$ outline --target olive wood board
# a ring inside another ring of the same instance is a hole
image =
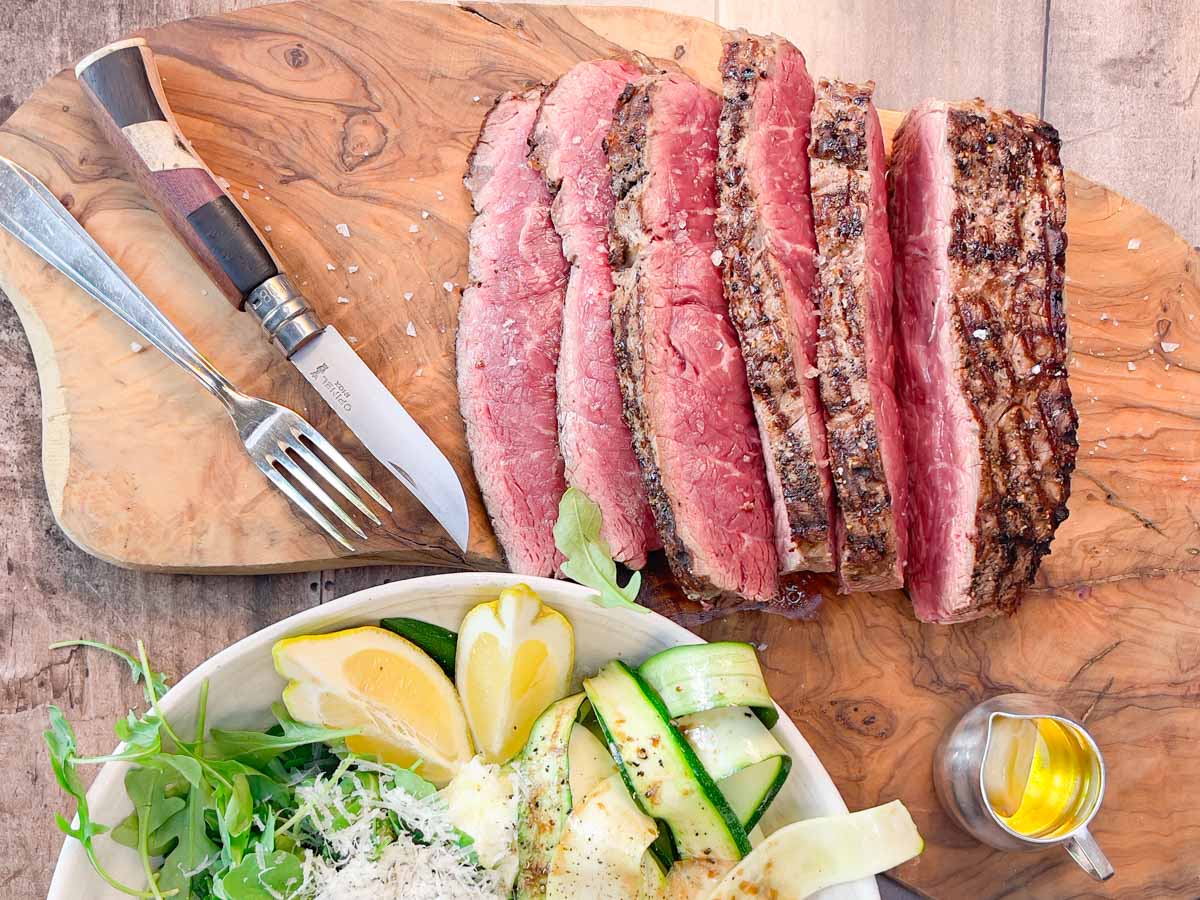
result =
[[[502,566],[472,475],[455,390],[453,348],[458,300],[465,281],[470,203],[460,178],[483,116],[499,92],[554,78],[576,61],[637,49],[716,87],[721,31],[711,22],[643,9],[482,4],[455,6],[344,0],[316,0],[263,7],[167,25],[145,33],[160,62],[166,94],[187,136],[265,235],[323,317],[336,325],[443,449],[462,477],[472,515],[471,551],[464,557],[416,503],[371,460],[293,368],[265,343],[252,316],[232,309],[139,193],[93,124],[71,73],[51,79],[0,128],[0,150],[42,179],[140,286],[238,386],[303,412],[369,472],[397,509],[359,552],[346,556],[303,522],[251,465],[219,404],[124,325],[8,236],[0,236],[0,284],[15,305],[33,347],[42,393],[45,479],[54,515],[82,549],[121,566],[189,572],[268,572],[387,562],[486,568]],[[915,623],[902,593],[837,597],[824,579],[798,583],[792,619],[746,612],[701,626],[701,635],[757,642],[778,698],[808,737],[854,809],[899,796],[910,807],[929,844],[925,854],[896,873],[912,887],[941,897],[1197,896],[1200,892],[1200,572],[1200,256],[1147,210],[1073,173],[1068,176],[1070,379],[1080,417],[1080,450],[1069,513],[1023,609],[1014,617],[943,628]],[[1105,885],[1091,883],[1060,849],[1028,855],[991,852],[957,830],[939,808],[930,781],[930,758],[940,732],[973,702],[1016,689],[1047,694],[1087,722],[1107,757],[1109,792],[1093,829],[1118,871]],[[657,560],[645,596],[678,619],[695,612],[679,601]],[[882,113],[889,135],[900,114]]]

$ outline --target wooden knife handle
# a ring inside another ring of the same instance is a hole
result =
[[[76,75],[92,107],[94,118],[112,145],[119,151],[135,180],[230,301],[242,309],[250,292],[281,271],[263,239],[229,194],[224,191],[183,134],[167,102],[153,52],[141,37],[113,43],[87,56],[76,66]]]

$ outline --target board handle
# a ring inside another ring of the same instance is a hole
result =
[[[154,54],[141,37],[115,42],[88,55],[76,66],[75,73],[91,105],[94,118],[139,185],[228,299],[241,310],[252,291],[281,273],[277,262],[263,239],[232,198],[223,190],[181,131],[166,100]]]

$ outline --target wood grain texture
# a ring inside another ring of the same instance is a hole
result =
[[[1108,0],[1099,4],[1088,0],[1054,0],[1050,3],[1044,114],[1063,134],[1063,161],[1080,172],[1103,172],[1105,183],[1154,209],[1192,245],[1200,245],[1200,13],[1193,0]]]
[[[1025,611],[1015,619],[945,629],[916,625],[897,594],[827,599],[803,623],[749,614],[706,626],[706,636],[734,636],[764,643],[770,680],[855,807],[902,796],[931,841],[928,853],[899,874],[935,896],[1196,896],[1200,864],[1187,849],[1200,843],[1197,672],[1200,668],[1200,502],[1197,475],[1181,480],[1200,453],[1195,421],[1200,410],[1200,274],[1195,255],[1146,211],[1076,177],[1069,191],[1072,380],[1081,412],[1081,463],[1068,520]],[[134,697],[110,691],[123,675],[107,665],[89,681],[36,648],[74,630],[126,642],[139,634],[164,650],[163,665],[180,673],[241,634],[317,599],[405,574],[405,570],[352,570],[306,577],[196,579],[114,572],[71,549],[53,528],[36,478],[36,392],[27,390],[3,410],[3,488],[16,502],[0,506],[8,573],[0,595],[6,643],[0,740],[16,783],[33,787],[1,801],[0,894],[36,897],[38,872],[44,885],[58,840],[45,825],[60,802],[36,736],[44,724],[44,704],[55,698],[84,719],[88,745],[105,744],[113,713]],[[301,83],[282,102],[312,111],[291,129],[259,130],[261,82],[235,82],[234,73],[278,64],[261,61],[295,20],[262,29],[243,19],[215,30],[230,51],[215,59],[178,50],[166,86],[189,134],[204,133],[203,154],[224,154],[231,183],[252,193],[251,216],[293,225],[290,265],[303,266],[316,294],[332,296],[389,251],[389,240],[373,236],[364,253],[350,254],[336,234],[312,235],[302,229],[339,190],[393,210],[395,181],[376,169],[365,186],[338,168],[347,114],[363,108],[379,122],[378,96],[359,92],[336,66],[324,85]],[[1088,881],[1060,851],[1021,857],[990,853],[950,827],[929,790],[928,761],[936,735],[976,700],[1010,689],[1029,689],[1056,695],[1094,727],[1113,781],[1095,830],[1119,869],[1116,879],[1100,887]],[[31,131],[0,137],[5,151],[35,159],[55,187],[71,194],[90,229],[165,306],[196,282],[155,274],[192,265],[179,246],[161,241],[162,227],[104,148],[95,146],[80,108],[62,111],[53,85],[35,101],[45,123],[64,123],[52,153],[33,148]],[[153,385],[160,402],[193,415],[204,399],[148,352],[131,355],[128,334],[96,306],[64,345],[64,359],[93,353],[93,367],[66,380],[42,365],[50,462],[68,445],[50,440],[65,425],[68,393],[96,378],[109,393]],[[532,70],[541,73],[556,59],[592,52],[591,28],[613,37],[626,27],[670,56],[676,32],[661,20],[611,24],[617,14],[580,11],[556,30],[547,30],[543,16],[508,16],[488,12],[525,43],[548,42]],[[231,367],[280,398],[295,390],[290,369],[257,349],[256,325],[234,317],[209,287],[209,313],[195,312],[196,333],[218,334]],[[292,142],[331,171],[322,183],[275,200],[280,178],[260,193],[257,160]],[[8,384],[29,383],[30,364],[9,317],[0,321],[0,360]],[[334,46],[337,60],[360,35],[330,31],[328,18],[310,16],[314,47]],[[217,408],[209,418],[182,419],[189,441],[211,449],[224,424]],[[250,103],[233,127],[217,126],[225,112],[203,89],[228,83],[234,101]],[[402,147],[420,182],[447,159],[424,160],[416,136]],[[96,404],[83,419],[127,422],[125,401]],[[496,73],[472,72],[493,91],[527,72],[512,65]],[[717,51],[712,31],[688,23],[694,55]],[[239,483],[235,518],[270,502]],[[385,95],[386,104],[429,104],[428,81],[417,92]],[[451,42],[436,61],[439,75],[467,49]],[[224,540],[219,529],[188,534],[189,546]],[[48,274],[37,267],[22,284],[44,288]],[[379,359],[403,352],[404,340],[375,349]],[[186,491],[206,484],[181,466]],[[116,451],[93,462],[101,467],[123,462]],[[341,91],[334,104],[320,100],[331,84]],[[135,248],[148,241],[157,253],[147,260]],[[110,435],[128,453],[138,441]],[[469,124],[448,142],[470,141]],[[50,338],[30,328],[35,349]]]

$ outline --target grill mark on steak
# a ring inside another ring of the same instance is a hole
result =
[[[612,279],[607,240],[613,204],[602,143],[610,127],[613,107],[623,87],[643,74],[635,65],[617,60],[597,60],[576,64],[546,91],[530,141],[530,161],[543,175],[554,198],[550,214],[571,268],[562,320],[562,335],[557,374],[558,430],[567,483],[585,492],[602,509],[602,534],[615,558],[636,569],[644,565],[647,551],[660,545],[623,415],[611,332],[610,305]]]
[[[471,460],[489,516],[512,572],[529,575],[554,576],[562,560],[551,533],[565,484],[557,430],[555,384],[567,266],[549,216],[551,197],[542,178],[525,164],[526,148],[544,90],[542,86],[522,93],[501,95],[485,118],[478,139],[469,156],[464,183],[471,194],[476,216],[469,231],[469,286],[463,293],[456,339],[457,384]]]
[[[1063,301],[1066,203],[1057,132],[1033,117],[989,109],[979,100],[961,103],[928,103],[908,114],[893,144],[893,225],[896,229],[898,294],[903,313],[920,317],[922,309],[935,309],[919,327],[903,327],[905,400],[926,422],[932,410],[954,411],[956,418],[933,421],[929,433],[945,432],[953,472],[942,478],[931,477],[939,458],[927,455],[909,483],[916,501],[911,521],[914,555],[909,570],[910,593],[919,618],[947,623],[1014,611],[1048,550],[1056,528],[1065,518],[1077,447],[1077,420],[1066,372],[1066,322]],[[942,506],[952,510],[940,523],[932,512]],[[910,454],[923,452],[910,433]]]
[[[812,200],[818,251],[816,294],[821,324],[817,345],[819,381],[826,417],[830,468],[837,498],[836,526],[839,576],[842,592],[892,589],[903,585],[905,473],[894,390],[894,357],[892,341],[892,255],[887,230],[882,139],[872,99],[874,83],[863,85],[819,79],[813,108],[810,153]]]
[[[778,598],[777,563],[772,543],[766,486],[742,360],[732,328],[726,323],[719,274],[708,257],[716,242],[712,231],[717,101],[707,91],[680,74],[649,76],[622,91],[606,144],[615,206],[609,234],[614,283],[611,315],[624,410],[652,510],[672,572],[688,596],[707,605],[740,603],[737,594],[768,604]],[[680,152],[656,163],[659,141]],[[705,134],[710,119],[714,134]]]
[[[763,38],[740,31],[726,35],[722,60],[723,104],[719,129],[718,187],[721,201],[716,224],[722,259],[725,294],[744,358],[773,499],[777,551],[783,572],[834,570],[831,528],[833,490],[827,465],[824,427],[815,375],[816,312],[813,299],[815,241],[808,195],[808,118],[813,90],[800,51],[779,37]]]
[[[1063,294],[1066,204],[1058,133],[1045,122],[1012,113],[994,111],[977,102],[953,106],[948,112],[948,138],[956,172],[949,252],[958,307],[957,334],[962,352],[966,391],[981,430],[981,493],[976,515],[976,534],[991,537],[978,543],[971,589],[979,612],[1013,612],[1049,549],[1055,529],[1067,516],[1070,477],[1075,465],[1077,417],[1067,381],[1066,360],[1067,333]],[[996,279],[1013,285],[997,298]]]

